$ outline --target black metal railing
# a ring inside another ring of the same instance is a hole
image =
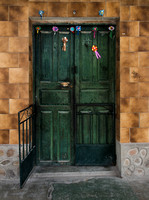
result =
[[[18,112],[18,123],[19,141],[19,155],[20,173],[20,186],[21,188],[23,184],[27,178],[33,167],[35,160],[35,139],[36,141],[35,135],[34,122],[35,112],[34,107],[35,106],[31,105],[30,106]]]

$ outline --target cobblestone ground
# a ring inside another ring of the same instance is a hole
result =
[[[63,179],[59,181],[62,183],[55,182],[51,179],[52,180],[29,180],[26,184],[23,189],[19,189],[19,183],[15,181],[0,181],[0,200],[57,200],[97,200],[95,199],[102,200],[149,200],[149,179],[144,180],[130,181],[114,177],[116,178],[103,178],[95,179],[95,178],[78,181],[76,177],[76,179],[72,181]]]

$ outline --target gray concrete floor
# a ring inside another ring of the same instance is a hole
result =
[[[81,199],[90,200],[97,200],[95,199],[102,200],[149,200],[149,179],[128,180],[115,177],[104,177],[100,178],[84,177],[62,177],[58,179],[52,178],[41,179],[39,178],[30,178],[27,182],[23,189],[19,189],[19,182],[14,180],[0,181],[0,200],[57,200],[83,200]]]

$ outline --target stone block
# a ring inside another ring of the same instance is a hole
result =
[[[109,17],[119,17],[120,13],[120,3],[118,2],[107,2],[106,5],[106,16]]]
[[[99,17],[99,10],[100,10],[104,9],[105,11],[105,3],[103,2],[91,2],[87,4],[87,17]]]
[[[28,70],[29,66],[29,54],[27,53],[20,53],[19,56],[19,67],[23,68],[27,68]]]
[[[130,7],[128,6],[121,6],[120,9],[120,20],[123,21],[128,21],[129,19]],[[127,14],[126,15],[126,13],[127,13]]]
[[[149,36],[149,22],[140,22],[140,36]]]
[[[149,52],[139,52],[139,66],[142,67],[149,67]]]
[[[120,57],[120,65],[121,69],[123,67],[137,67],[138,65],[138,53],[136,52],[121,52]]]
[[[148,112],[148,98],[130,98],[130,112]]]
[[[28,12],[28,7],[26,6],[10,6],[9,9],[9,20],[12,21],[28,21],[29,11]]]
[[[9,83],[28,83],[29,81],[29,73],[28,69],[24,68],[13,68],[9,69]]]
[[[8,149],[7,152],[7,157],[11,157],[15,155],[14,154],[15,150],[13,149]]]
[[[0,86],[0,98],[7,98],[5,99],[9,98],[7,99],[12,98],[19,98],[19,89],[17,84],[5,84],[1,83]]]
[[[122,113],[126,113],[130,112],[130,98],[121,98],[120,101],[120,112]]]
[[[140,91],[139,96],[142,97],[149,97],[149,83],[147,82],[141,82],[139,83]]]
[[[130,131],[130,141],[133,142],[140,143],[149,142],[149,128],[131,128]]]
[[[19,143],[18,140],[18,129],[11,130],[10,128],[9,133],[9,143],[12,144],[18,144]]]
[[[120,52],[129,52],[129,37],[120,37]]]
[[[121,128],[120,131],[120,142],[123,143],[129,143],[130,141],[129,128]]]
[[[130,20],[133,21],[148,21],[149,19],[149,7],[141,6],[131,6],[130,9]]]
[[[139,36],[139,22],[135,21],[136,22],[131,21],[133,22],[121,22],[120,25],[120,35],[123,36]]]
[[[19,22],[18,25],[18,36],[21,37],[28,37],[29,35],[29,27],[28,22]]]
[[[9,131],[7,130],[0,130],[0,144],[8,144],[9,142]],[[1,116],[1,115],[0,114],[0,116]],[[1,123],[1,122],[0,121],[0,123]]]
[[[149,38],[147,37],[130,37],[130,46],[129,50],[132,52],[139,51],[149,51]]]
[[[4,52],[8,51],[9,43],[9,38],[5,37],[1,37],[0,40],[0,52]]]
[[[16,114],[21,110],[27,107],[29,102],[28,103],[28,99],[11,99],[9,100],[10,106],[9,104],[10,108],[10,114]]]
[[[130,72],[129,68],[122,68],[120,71],[120,81],[123,82],[129,82],[130,76],[129,72],[130,74]]]
[[[138,0],[119,0],[121,1],[121,5],[138,5]]]
[[[68,3],[62,3],[52,2],[48,4],[48,16],[51,17],[68,17]],[[75,5],[74,7],[74,11],[76,9]],[[70,11],[71,7],[71,5],[69,8]]]
[[[0,31],[0,36],[8,37],[12,36],[11,37],[19,35],[18,34],[18,23],[16,22],[6,22],[0,21],[0,28],[1,26]]]
[[[140,113],[140,126],[141,128],[148,127],[149,127],[149,113],[147,112],[145,113]]]
[[[18,127],[18,116],[13,114],[14,115],[6,114],[0,114],[0,129],[17,129]],[[2,141],[7,141],[5,142],[9,143],[9,133],[7,133],[3,134],[7,136],[3,138],[7,138],[6,139],[2,139]]]
[[[0,99],[0,112],[1,114],[5,114],[9,113],[9,100],[5,99]]]
[[[28,38],[22,37],[12,37],[10,38],[9,39],[9,51],[12,52],[27,52],[29,51],[28,44],[29,46],[29,42]]]
[[[30,2],[29,5],[29,16],[39,17],[39,10],[44,10],[44,16],[47,17],[48,15],[48,3],[46,2]]]
[[[19,97],[22,99],[28,99],[29,97],[29,84],[19,84]]]
[[[8,83],[9,77],[9,69],[5,68],[0,68],[0,83]]]
[[[1,60],[0,64],[0,68],[5,68],[18,67],[18,55],[14,53],[0,53],[0,62]]]
[[[86,17],[87,15],[87,4],[83,2],[79,3],[80,2],[71,2],[73,3],[69,3],[68,6],[68,17]],[[74,16],[73,11],[74,9],[76,12],[76,13]]]
[[[149,0],[138,0],[138,5],[143,6],[149,6]]]
[[[0,5],[0,21],[7,21],[8,19],[8,6]]]
[[[120,85],[120,96],[121,98],[132,97],[138,97],[138,83],[132,83],[122,82]]]
[[[138,127],[139,127],[139,114],[137,113],[121,113],[120,116],[120,127],[123,128]]]

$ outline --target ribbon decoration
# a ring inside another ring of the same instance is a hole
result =
[[[112,26],[111,25],[108,29],[110,30],[110,37],[112,40],[113,36],[113,32],[115,28]]]
[[[44,12],[45,11],[41,10],[40,9],[39,14],[41,18],[41,21],[44,13]]]
[[[79,33],[81,30],[81,26],[76,26],[77,35],[79,35]]]
[[[39,27],[36,27],[37,35],[41,29],[40,25]]]
[[[103,16],[104,14],[104,10],[100,10],[99,13],[100,16]]]
[[[62,50],[65,51],[66,51],[66,44],[68,41],[67,37],[63,37],[62,39],[63,45]]]
[[[97,59],[101,58],[101,57],[97,50],[98,50],[97,46],[95,45],[92,46],[92,51],[96,53],[95,54],[97,58]]]
[[[56,32],[58,32],[59,29],[57,28],[59,27],[53,26],[52,29],[54,33],[55,36]]]
[[[94,33],[94,39],[96,34],[96,33],[98,30],[98,28],[97,27],[93,27],[92,30]]]
[[[70,31],[73,33],[75,33],[75,28],[74,27],[70,27]]]

